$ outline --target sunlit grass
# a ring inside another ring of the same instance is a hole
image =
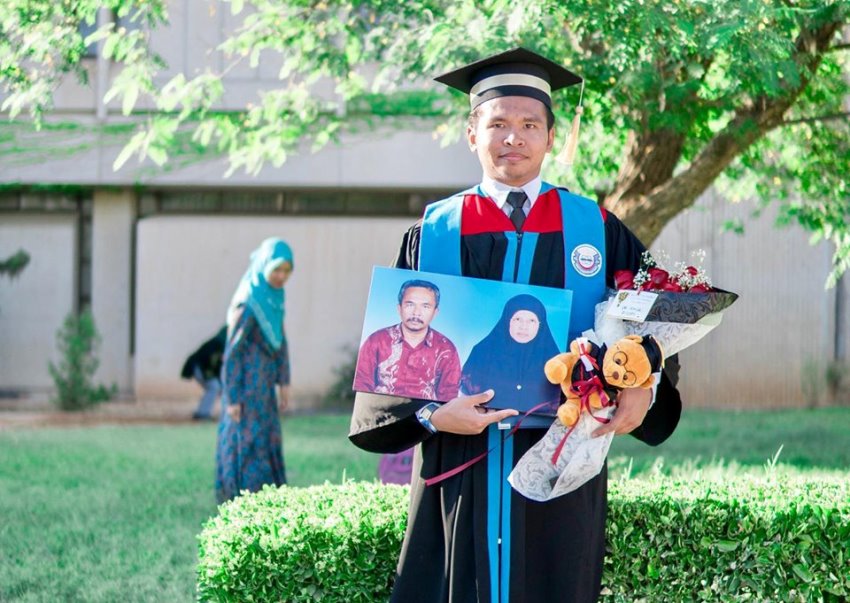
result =
[[[213,424],[171,427],[107,427],[0,432],[0,601],[189,601],[194,599],[194,567],[196,563],[196,538],[204,521],[216,512],[213,488],[215,428]],[[354,479],[374,479],[379,457],[356,450],[346,439],[348,417],[293,418],[284,422],[284,449],[290,483],[297,486]]]

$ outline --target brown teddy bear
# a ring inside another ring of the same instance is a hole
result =
[[[566,398],[557,411],[558,417],[565,426],[570,427],[576,424],[581,413],[583,398],[590,412],[612,405],[618,390],[633,387],[650,388],[654,382],[653,373],[659,371],[663,363],[663,354],[660,344],[651,336],[628,335],[614,343],[610,348],[597,346],[585,338],[578,338],[570,343],[570,351],[554,357],[545,363],[544,370],[547,379],[554,384],[560,384]]]

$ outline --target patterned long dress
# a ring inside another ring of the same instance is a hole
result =
[[[282,438],[275,385],[289,385],[290,375],[287,340],[284,335],[282,347],[274,352],[265,339],[256,321],[250,312],[244,312],[237,322],[233,333],[244,328],[243,340],[233,349],[229,343],[225,353],[222,377],[223,384],[222,407],[234,403],[242,405],[240,421],[234,421],[227,412],[222,411],[218,431],[218,441],[216,455],[216,498],[219,503],[232,499],[243,490],[258,491],[265,484],[281,485],[287,483],[282,450]]]

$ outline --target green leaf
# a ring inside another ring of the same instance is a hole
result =
[[[736,550],[740,544],[736,541],[726,540],[715,541],[714,545],[717,549],[722,552],[730,552]]]
[[[147,156],[155,163],[159,166],[164,165],[168,158],[167,152],[162,148],[154,146],[150,146],[146,151]]]
[[[123,148],[113,163],[113,170],[118,171],[133,154],[137,152],[142,144],[146,136],[146,132],[137,132]]]
[[[135,85],[129,85],[124,91],[124,96],[122,102],[122,113],[126,116],[130,115],[134,107],[139,94],[139,88]]]
[[[793,572],[803,581],[808,583],[813,581],[813,577],[810,571],[803,566],[799,564],[794,564],[792,567]]]

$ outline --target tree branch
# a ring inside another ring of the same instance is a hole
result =
[[[815,116],[782,121],[779,126],[795,125],[793,124],[806,123],[820,121],[828,121],[850,117],[850,112],[842,112],[840,113],[829,114],[820,116]]]
[[[850,43],[845,43],[841,44],[834,45],[825,50],[825,52],[828,53],[836,52],[844,50],[850,50]]]

